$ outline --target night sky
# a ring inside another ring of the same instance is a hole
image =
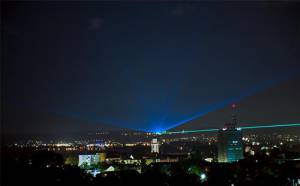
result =
[[[271,114],[277,103],[287,99],[294,104],[292,110],[299,108],[299,95],[292,93],[300,90],[299,82],[300,68],[300,25],[300,14],[299,3],[294,2],[268,3],[239,3],[235,2],[189,3],[111,2],[96,2],[92,3],[74,2],[51,2],[13,3],[5,2],[1,6],[2,22],[1,26],[3,55],[3,89],[2,108],[4,133],[38,133],[74,131],[83,131],[92,125],[95,129],[114,126],[138,130],[156,132],[177,126],[227,107],[232,103],[238,103],[250,97],[255,102],[263,102],[265,110],[257,112],[257,114],[266,111]],[[268,91],[271,96],[273,89],[283,84],[290,84],[286,96],[277,97],[264,102],[265,97],[260,92]],[[245,104],[239,109],[251,112],[247,121],[264,122],[264,118],[255,114],[257,105]],[[281,120],[297,119],[297,112],[291,112],[282,106],[282,112],[287,112]],[[207,128],[213,125],[207,120],[205,124],[197,123],[198,128]]]

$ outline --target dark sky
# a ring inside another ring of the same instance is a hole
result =
[[[237,102],[284,82],[290,81],[300,73],[299,57],[300,29],[299,3],[294,2],[260,3],[239,3],[235,2],[211,3],[189,3],[112,2],[96,2],[92,3],[74,2],[26,2],[12,3],[6,2],[1,5],[2,22],[1,26],[3,55],[2,75],[3,79],[3,125],[5,130],[12,133],[19,132],[19,127],[24,128],[24,133],[37,132],[43,133],[58,128],[57,132],[69,130],[79,131],[92,124],[96,126],[106,125],[148,131],[156,131],[165,130],[225,107],[233,102]],[[273,106],[266,105],[267,110],[272,110]],[[27,121],[17,120],[27,116]],[[300,91],[298,86],[291,90]]]

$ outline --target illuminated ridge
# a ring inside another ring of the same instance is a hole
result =
[[[239,127],[239,129],[244,129],[242,130],[249,129],[253,129],[268,128],[285,127],[295,127],[300,126],[300,123],[295,123],[297,124],[278,124],[266,125],[250,126]],[[167,131],[157,134],[180,134],[193,133],[210,132],[215,132],[219,130],[220,129],[214,128],[210,129],[205,129],[193,130],[189,130],[173,131]]]

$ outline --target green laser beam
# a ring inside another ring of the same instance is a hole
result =
[[[300,124],[274,124],[272,125],[263,125],[255,126],[251,126],[239,127],[242,129],[253,129],[264,128],[268,128],[283,127],[291,127],[300,126]]]
[[[253,129],[268,128],[285,127],[296,127],[300,126],[300,122],[298,125],[298,123],[296,124],[277,124],[263,125],[253,126],[249,126],[239,127],[239,128],[244,130],[247,129]],[[211,129],[207,129],[191,130],[174,131],[166,131],[156,134],[180,134],[193,133],[210,132],[215,132],[219,130],[220,129],[213,128]]]

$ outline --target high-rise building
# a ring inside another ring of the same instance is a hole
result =
[[[159,145],[158,140],[159,139],[156,138],[152,139],[151,144],[151,153],[159,153]]]
[[[236,127],[237,125],[236,108],[236,104],[232,105],[233,112],[232,117],[232,123],[226,124],[223,128],[219,130],[218,135],[218,162],[232,162],[237,161],[241,159],[243,159],[243,148],[242,137],[242,133],[241,129]]]
[[[241,159],[243,159],[243,150],[242,137],[242,133],[241,129],[237,128],[228,128],[224,127],[223,129],[219,130],[218,135],[218,162],[232,162],[237,161]]]

